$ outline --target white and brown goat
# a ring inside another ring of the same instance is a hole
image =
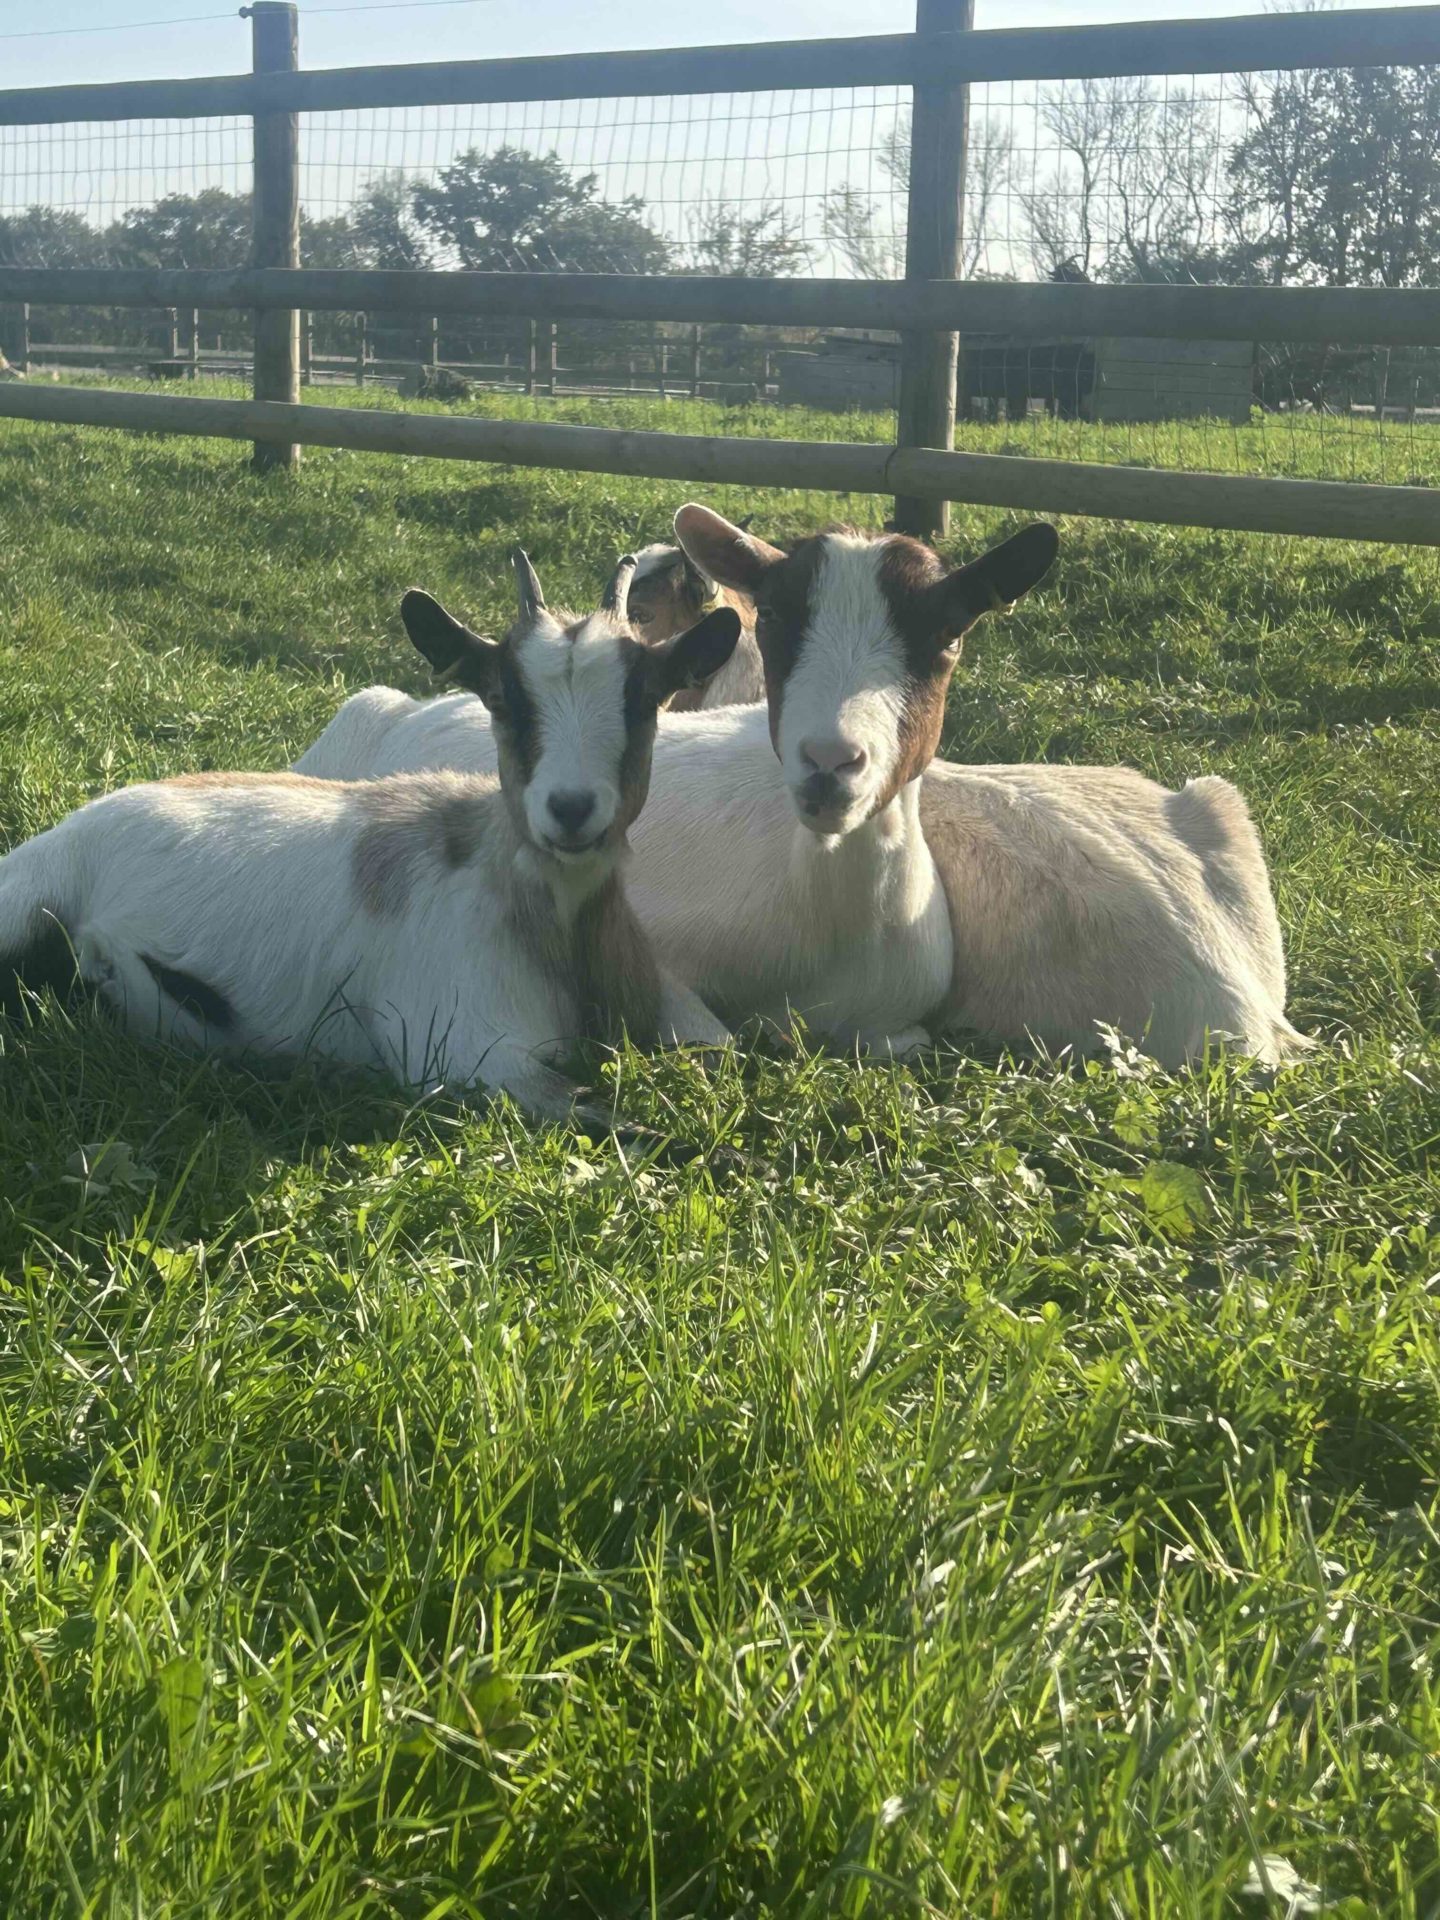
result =
[[[741,620],[741,634],[730,660],[704,687],[682,690],[669,701],[670,712],[684,712],[729,705],[757,703],[765,697],[764,669],[755,635],[755,606],[748,596],[709,578],[678,545],[657,543],[639,549],[630,602],[632,627],[646,644],[657,644],[689,626],[719,606],[731,605]]]
[[[672,692],[717,672],[734,647],[739,621],[723,608],[660,647],[645,648],[628,630],[625,603],[634,560],[622,561],[600,611],[578,621],[549,612],[526,556],[516,553],[520,615],[502,644],[473,636],[424,593],[407,593],[401,612],[414,643],[451,668],[469,706],[488,709],[500,776],[448,770],[347,784],[289,775],[195,775],[124,790],[95,801],[0,860],[0,952],[7,981],[38,961],[47,972],[78,970],[131,1029],[167,1042],[378,1065],[412,1086],[481,1083],[548,1117],[570,1112],[576,1089],[554,1069],[556,1053],[578,1038],[720,1041],[725,1030],[692,994],[663,979],[623,890],[620,867],[628,833],[646,800],[658,704]]]
[[[925,1041],[924,1016],[943,1002],[953,974],[953,944],[945,896],[919,824],[919,778],[934,752],[960,637],[977,618],[1027,592],[1049,568],[1057,546],[1053,528],[1032,526],[967,567],[948,574],[934,555],[912,541],[822,534],[782,557],[700,506],[678,516],[682,540],[703,571],[756,598],[768,704],[665,716],[655,747],[656,806],[637,827],[630,895],[662,961],[731,1023],[755,1017],[784,1026],[794,1014],[835,1045],[904,1053]],[[379,688],[352,699],[299,765],[302,771],[348,777],[430,766],[489,767],[496,751],[480,714],[453,699],[422,704]]]
[[[1165,1064],[1180,1065],[1222,1035],[1263,1061],[1286,1059],[1307,1045],[1285,1017],[1285,956],[1262,847],[1240,793],[1214,775],[1172,791],[1130,769],[1035,765],[972,767],[934,760],[919,781],[918,818],[948,901],[949,971],[917,1018],[933,1031],[1089,1050],[1103,1026],[1117,1029]],[[652,810],[637,831],[631,893],[643,920],[672,966],[734,1019],[771,1004],[787,982],[802,989],[831,961],[832,1022],[859,1028],[895,996],[867,934],[863,866],[843,839],[808,861],[787,807],[785,779],[764,738],[765,715],[729,710],[666,718],[659,731]],[[879,579],[940,577],[939,561],[894,536],[863,544],[830,536],[784,553],[692,506],[677,515],[677,534],[698,578],[725,585],[738,609],[758,595],[768,614],[760,635],[774,670],[769,712],[784,716],[795,653],[797,576],[808,571],[805,629],[812,659],[867,659],[895,701],[903,637]],[[354,778],[408,767],[493,765],[484,715],[447,699],[422,702],[376,687],[351,697],[299,765],[318,774]],[[855,967],[846,970],[846,900],[854,901]],[[664,623],[651,617],[647,637],[663,639]],[[823,571],[832,592],[815,594]]]

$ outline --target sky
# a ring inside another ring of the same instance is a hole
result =
[[[578,173],[593,171],[606,200],[643,199],[646,219],[683,248],[695,245],[707,208],[777,209],[809,245],[808,272],[846,271],[826,236],[825,197],[844,187],[875,209],[875,224],[893,243],[903,224],[903,198],[886,163],[886,141],[904,124],[909,96],[898,88],[804,93],[648,101],[535,103],[305,116],[302,122],[302,202],[315,218],[347,212],[369,181],[389,169],[428,179],[463,151],[509,145],[558,156]],[[912,0],[712,0],[708,6],[660,9],[650,0],[326,0],[300,8],[301,63],[308,67],[419,62],[619,48],[896,32],[914,23]],[[166,193],[248,189],[250,133],[246,121],[131,123],[59,128],[0,128],[0,214],[40,204],[74,211],[98,229]],[[249,64],[250,26],[221,0],[56,0],[44,10],[0,0],[0,88],[245,71]],[[1023,192],[1053,177],[1060,158],[1037,116],[1040,90],[1033,85],[975,90],[971,111],[1002,121],[1015,150],[1008,191],[988,211],[982,268],[1025,272]],[[978,27],[1077,24],[1145,17],[1147,0],[977,0]],[[1149,0],[1172,19],[1261,10],[1252,0]],[[1223,77],[1198,82],[1219,124],[1233,108]]]
[[[709,5],[658,9],[653,0],[466,0],[440,5],[362,5],[353,0],[331,0],[331,5],[301,6],[301,55],[304,65],[324,66],[518,55],[659,45],[701,44],[901,31],[913,23],[913,6],[870,0],[711,0]],[[0,7],[0,87],[232,72],[248,67],[249,25],[213,0],[58,0],[42,9],[7,0]],[[977,0],[978,27],[1075,24],[1153,16],[1142,0]],[[1163,17],[1189,18],[1265,10],[1250,0],[1162,0]],[[126,29],[130,22],[168,19],[181,24]]]

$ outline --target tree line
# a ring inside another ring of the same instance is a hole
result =
[[[1440,244],[1440,69],[1395,67],[1244,76],[1228,101],[1146,80],[1086,80],[1043,89],[1037,105],[1038,162],[1017,147],[1012,123],[977,101],[970,128],[964,273],[973,276],[1401,287],[1434,283]],[[345,211],[301,214],[301,259],[306,266],[776,275],[833,265],[858,276],[892,278],[904,271],[903,211],[910,166],[910,121],[900,115],[875,154],[879,185],[841,180],[822,195],[810,232],[790,202],[714,200],[694,208],[683,237],[663,232],[640,196],[606,199],[598,175],[516,146],[464,151],[427,179],[389,170],[370,179]],[[71,210],[39,205],[0,218],[0,264],[221,268],[245,265],[250,247],[250,195],[214,187],[133,208],[101,228]],[[134,316],[48,312],[45,330],[57,340],[134,338]],[[316,350],[345,351],[355,324],[344,316],[317,316]],[[206,315],[207,338],[245,333],[248,316]]]
[[[1024,167],[1010,122],[979,106],[969,133],[965,271],[1127,281],[1165,279],[1401,287],[1431,280],[1440,243],[1440,68],[1387,68],[1244,76],[1230,102],[1146,80],[1085,80],[1043,89],[1036,114],[1043,167]],[[910,165],[909,118],[898,118],[875,154],[881,188],[841,181],[822,195],[814,234],[787,202],[715,200],[694,209],[684,236],[663,233],[639,196],[605,199],[598,175],[514,146],[462,152],[430,179],[385,171],[365,184],[350,209],[330,215],[301,214],[301,259],[315,265],[784,275],[819,263],[825,253],[856,275],[891,278],[903,269],[903,206]],[[40,205],[0,218],[0,263],[220,267],[244,264],[249,246],[250,196],[213,187],[194,194],[170,194],[98,228],[77,213]]]

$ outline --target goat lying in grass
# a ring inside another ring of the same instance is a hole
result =
[[[549,1118],[570,1112],[576,1089],[553,1069],[556,1050],[577,1038],[719,1041],[726,1031],[692,995],[662,979],[620,882],[627,833],[645,802],[659,701],[722,668],[735,644],[738,617],[723,608],[655,649],[634,640],[625,615],[633,558],[622,561],[601,610],[580,621],[550,614],[526,556],[516,554],[520,615],[502,644],[479,640],[422,592],[407,593],[402,610],[411,637],[425,651],[462,653],[467,704],[489,707],[500,778],[447,771],[352,785],[281,775],[203,774],[127,789],[97,800],[0,860],[0,976],[80,973],[132,1030],[184,1045],[291,1055],[307,1049],[348,1064],[378,1064],[412,1086],[480,1083]]]
[[[935,759],[921,780],[920,819],[950,902],[954,974],[933,1028],[1010,1040],[1037,1039],[1052,1047],[1092,1045],[1097,1025],[1115,1026],[1172,1066],[1201,1051],[1208,1034],[1229,1034],[1263,1061],[1301,1054],[1309,1045],[1285,1017],[1286,977],[1283,944],[1263,849],[1242,795],[1217,775],[1191,780],[1177,793],[1128,768],[1032,765],[961,766]],[[759,661],[752,592],[763,591],[763,570],[734,542],[704,550],[728,585],[721,587],[680,547],[646,549],[654,602],[644,635],[655,643],[689,622],[688,611],[722,593],[742,619],[742,637],[724,675],[686,698],[702,709],[722,704],[718,681],[733,680],[749,649]]]
[[[1223,1034],[1264,1062],[1292,1057],[1308,1045],[1285,1017],[1285,958],[1264,855],[1242,797],[1228,781],[1210,775],[1173,792],[1129,769],[1034,765],[969,767],[932,760],[918,783],[918,819],[948,902],[948,938],[930,942],[931,999],[911,1013],[915,991],[863,973],[891,963],[867,937],[862,907],[856,969],[831,971],[830,1029],[863,1026],[887,994],[932,1031],[1049,1047],[1094,1048],[1098,1027],[1115,1027],[1165,1064],[1178,1066]],[[789,865],[795,834],[785,804],[785,770],[767,751],[763,715],[726,710],[664,720],[655,765],[656,806],[637,834],[632,897],[662,956],[734,1020],[771,1005],[782,988],[806,1006],[822,955],[844,952],[844,910],[811,910],[824,889],[824,863]],[[651,575],[667,584],[647,608],[646,638],[659,641],[710,583],[723,584],[737,609],[758,602],[771,722],[784,713],[799,639],[873,666],[870,699],[908,700],[878,666],[901,655],[905,635],[875,591],[859,592],[863,564],[854,542],[804,541],[789,557],[699,508],[683,508],[676,523],[690,572],[656,557]],[[424,766],[487,767],[495,759],[482,714],[448,699],[419,703],[388,688],[353,695],[299,765],[322,776],[359,777]],[[868,544],[871,567],[893,553],[934,582],[940,563],[893,537]],[[840,840],[829,870],[835,903],[864,882]],[[831,551],[858,586],[849,603],[813,592],[832,567]],[[802,603],[795,586],[802,570],[812,584]]]
[[[952,973],[952,939],[946,901],[919,823],[919,778],[933,753],[960,636],[980,616],[1028,591],[1048,569],[1058,544],[1052,528],[1035,525],[953,574],[915,541],[824,534],[777,558],[759,626],[768,704],[666,716],[655,747],[656,806],[637,830],[631,897],[664,963],[732,1023],[755,1017],[783,1026],[795,1014],[837,1046],[903,1053],[925,1042],[924,1016],[943,1001]],[[302,771],[347,778],[429,766],[493,766],[495,746],[474,703],[444,700],[423,705],[385,688],[352,698],[298,765]],[[760,559],[770,551],[699,506],[679,516],[688,541],[719,553],[732,539]],[[687,544],[710,578],[725,575]]]

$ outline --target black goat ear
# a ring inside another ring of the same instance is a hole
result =
[[[732,607],[721,607],[706,614],[694,625],[669,640],[647,650],[647,663],[657,704],[683,690],[702,686],[728,662],[737,644],[741,629],[740,617]]]
[[[401,616],[411,642],[431,666],[438,679],[466,689],[488,699],[496,686],[501,646],[476,634],[453,616],[432,596],[423,590],[412,588],[402,597]]]
[[[1006,609],[1039,583],[1051,566],[1058,550],[1059,537],[1054,527],[1041,521],[1028,526],[975,561],[950,574],[930,590],[935,599],[937,631],[945,638],[957,638],[987,612]]]

